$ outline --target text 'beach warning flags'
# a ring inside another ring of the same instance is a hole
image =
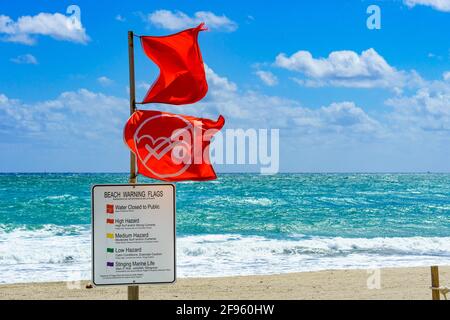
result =
[[[212,180],[217,178],[209,157],[209,148],[212,137],[224,126],[225,120],[221,115],[217,121],[189,116],[149,110],[137,110],[131,116],[124,129],[124,141],[136,157],[137,167],[137,173],[155,179],[172,182],[189,180],[198,181]],[[151,103],[160,103],[176,105],[192,104],[204,98],[207,93],[208,89],[203,60],[198,43],[198,33],[207,29],[202,22],[198,27],[186,30],[172,35],[159,37],[147,36],[140,37],[142,46],[146,55],[157,64],[160,70],[160,75],[148,92],[142,104]]]
[[[224,124],[224,119],[221,115],[217,121],[189,116],[172,114],[164,112],[139,110],[132,115],[125,126],[124,133],[125,142],[136,156],[138,165],[138,173],[151,178],[167,181],[183,181],[187,180],[202,181],[212,180],[217,178],[209,157],[209,148],[211,140],[216,133],[221,130]]]

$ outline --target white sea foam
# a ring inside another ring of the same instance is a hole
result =
[[[428,266],[433,264],[450,265],[450,237],[438,238],[411,237],[407,238],[350,238],[300,237],[289,239],[273,239],[257,236],[230,235],[200,235],[179,237],[177,243],[177,272],[180,277],[210,277],[234,275],[271,274],[332,269],[392,267],[409,266]],[[9,283],[51,281],[69,281],[90,278],[90,227],[70,226],[66,227],[46,226],[38,230],[15,229],[11,232],[0,231],[0,283]]]
[[[272,274],[290,272],[312,271],[332,269],[392,267],[409,266],[428,266],[432,264],[450,264],[450,238],[424,238],[420,237],[402,238],[375,238],[371,239],[359,238],[307,238],[292,240],[285,240],[269,239],[262,237],[245,237],[237,235],[211,235],[207,236],[194,236],[181,238],[178,245],[179,276],[216,276],[233,275]]]
[[[269,206],[273,204],[273,201],[267,198],[256,198],[248,197],[250,198],[245,198],[235,201],[238,203],[255,205],[264,206]]]
[[[73,226],[63,227],[49,225],[37,230],[28,230],[24,228],[19,228],[11,232],[5,232],[0,230],[0,283],[38,282],[43,281],[67,281],[84,279],[89,278],[90,262],[90,232],[88,227]]]
[[[65,194],[61,195],[49,196],[45,197],[45,199],[50,200],[72,200],[79,199],[77,198],[79,197],[68,194]]]
[[[272,205],[274,203],[271,199],[267,198],[245,197],[223,196],[217,196],[210,199],[204,200],[203,203],[206,204],[213,205],[217,203],[228,203],[246,205],[268,206]]]

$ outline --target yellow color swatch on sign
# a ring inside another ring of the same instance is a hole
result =
[[[110,233],[107,233],[106,237],[109,239],[114,239],[114,234]]]

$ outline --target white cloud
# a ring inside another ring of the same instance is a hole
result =
[[[115,20],[119,21],[120,22],[125,22],[126,20],[126,18],[119,14],[117,16],[116,14]]]
[[[102,76],[98,78],[97,77],[97,81],[103,86],[108,86],[112,84],[113,84],[114,81],[105,76]]]
[[[259,70],[260,71],[256,71],[255,73],[260,79],[263,82],[268,86],[274,86],[278,84],[278,79],[272,72]]]
[[[209,29],[214,30],[220,30],[230,32],[236,31],[239,25],[224,15],[220,16],[208,11],[198,11],[191,17],[180,11],[158,10],[149,14],[147,17],[148,22],[149,22],[157,27],[172,30],[179,30],[194,27],[203,22],[204,22]]]
[[[236,84],[225,77],[220,76],[212,70],[209,66],[205,65],[205,71],[207,79],[209,84],[212,88],[213,94],[217,94],[218,92],[227,93],[233,93],[237,92],[237,88],[238,89]],[[217,96],[222,96],[222,94],[221,94]]]
[[[450,81],[450,71],[447,71],[443,73],[443,79],[446,81]]]
[[[320,108],[303,107],[299,101],[276,96],[266,95],[260,92],[240,90],[238,86],[227,78],[219,75],[212,69],[206,65],[206,73],[209,85],[209,92],[205,99],[192,106],[183,107],[183,113],[210,118],[215,118],[222,113],[226,118],[227,126],[233,128],[279,128],[285,133],[289,132],[293,138],[303,139],[307,137],[311,141],[327,135],[332,139],[336,136],[355,136],[363,134],[365,136],[378,136],[382,129],[380,124],[352,102],[343,102],[333,103]],[[169,107],[166,111],[172,111]],[[312,133],[317,135],[312,137]]]
[[[321,107],[318,111],[314,112],[316,117],[321,125],[323,129],[327,128],[337,132],[350,127],[354,133],[368,133],[378,131],[380,128],[380,124],[375,120],[366,114],[364,110],[356,106],[354,102],[341,102],[339,103],[333,103],[326,107]]]
[[[49,36],[57,40],[62,40],[85,44],[89,41],[89,38],[84,27],[82,25],[80,20],[72,16],[68,16],[58,13],[51,14],[49,13],[40,13],[34,16],[21,16],[15,21],[8,16],[4,15],[0,15],[0,34],[4,34],[1,40],[8,42],[16,42],[29,45],[35,44],[37,40],[37,36]]]
[[[138,83],[136,87],[139,89],[146,90],[148,90],[151,86],[153,84],[143,81],[142,81]]]
[[[212,68],[206,66],[206,72],[210,89],[206,98],[195,105],[183,107],[182,113],[216,119],[220,113],[225,116],[228,128],[280,128],[282,134],[300,143],[311,145],[315,144],[350,143],[388,137],[391,141],[399,141],[411,132],[415,133],[411,139],[424,136],[424,132],[445,132],[450,130],[450,85],[443,81],[427,82],[425,89],[418,90],[413,96],[400,95],[386,101],[386,105],[391,106],[393,111],[374,118],[360,106],[351,101],[332,102],[321,106],[304,106],[299,101],[242,89],[229,79],[216,73]],[[128,99],[82,89],[63,93],[54,99],[30,104],[0,94],[0,136],[7,140],[13,136],[19,139],[25,138],[54,143],[66,140],[75,140],[81,143],[87,139],[106,141],[112,137],[121,141],[121,131],[128,116]],[[173,112],[173,106],[158,105],[158,109]],[[142,83],[142,87],[148,88],[148,83]]]
[[[410,131],[412,127],[420,132],[450,130],[450,85],[443,81],[428,82],[412,96],[399,95],[386,101],[386,105],[393,107],[392,112],[377,118],[372,117],[360,106],[351,101],[332,102],[322,106],[304,106],[299,101],[248,90],[242,90],[235,83],[206,66],[206,73],[210,89],[205,99],[195,105],[183,107],[182,113],[215,119],[220,114],[226,116],[227,126],[237,128],[279,128],[293,138],[319,142],[325,140],[329,143],[338,137],[355,139],[353,140],[382,137],[387,134],[393,136]],[[77,91],[63,92],[56,99],[29,104],[0,94],[0,135],[7,138],[11,135],[17,136],[38,137],[43,140],[52,138],[57,140],[67,138],[81,140],[87,138],[99,139],[112,133],[119,140],[122,128],[127,118],[128,107],[128,99],[81,89]],[[159,105],[158,109],[173,112],[171,106]],[[142,88],[148,88],[149,83],[142,83]]]
[[[33,55],[29,54],[23,54],[25,55],[20,55],[14,58],[11,58],[10,61],[17,64],[34,64],[34,65],[38,64],[38,62],[36,58]]]
[[[425,82],[422,88],[410,96],[400,95],[385,102],[393,110],[385,114],[378,112],[376,118],[364,110],[362,106],[351,101],[328,102],[321,106],[304,106],[299,101],[242,89],[228,78],[218,74],[212,68],[205,66],[210,90],[206,98],[195,105],[183,107],[180,113],[202,116],[215,119],[221,114],[225,115],[228,128],[280,128],[282,149],[289,149],[289,154],[283,162],[290,161],[296,170],[310,158],[312,170],[331,170],[329,157],[356,165],[367,162],[371,165],[356,168],[392,170],[390,157],[402,162],[397,168],[405,170],[404,162],[412,158],[410,151],[420,154],[423,149],[427,159],[445,159],[450,129],[450,86],[448,82],[441,81]],[[82,89],[76,91],[65,92],[53,99],[29,104],[0,94],[0,144],[6,142],[12,145],[26,143],[30,145],[45,144],[51,148],[38,146],[38,152],[45,150],[59,150],[70,148],[74,153],[89,147],[96,149],[83,155],[91,155],[93,159],[101,159],[106,151],[114,149],[125,158],[127,153],[122,141],[122,129],[128,117],[128,99]],[[160,105],[157,110],[174,112],[173,107]],[[377,161],[386,161],[384,166],[377,167]],[[66,154],[60,158],[69,161]],[[416,164],[422,160],[411,159]],[[444,163],[443,168],[449,167]]]
[[[421,78],[413,71],[410,72],[400,71],[389,65],[383,57],[377,53],[373,48],[364,51],[360,54],[348,50],[331,52],[327,58],[314,58],[310,52],[306,51],[299,51],[289,57],[283,53],[278,55],[275,61],[275,65],[282,68],[302,74],[305,78],[300,78],[294,77],[293,80],[299,84],[310,87],[336,86],[341,87],[369,88],[378,87],[391,88],[393,89],[420,82]]]
[[[448,83],[439,81],[427,82],[421,89],[420,87],[413,95],[407,96],[406,95],[389,99],[386,101],[386,105],[393,107],[394,111],[390,114],[390,118],[394,120],[396,124],[409,131],[417,131],[419,130],[431,132],[445,132],[446,137],[450,128],[450,86]]]
[[[427,54],[427,57],[431,59],[434,59],[441,60],[444,58],[440,55],[438,55],[434,53],[431,52]]]
[[[327,58],[321,58],[317,59],[313,58],[311,53],[307,51],[299,51],[290,57],[283,54],[278,55],[276,59],[276,65],[289,70],[301,72],[313,78],[328,78],[332,77],[341,78],[370,77],[377,77],[386,73],[390,73],[394,71],[392,67],[388,65],[386,61],[373,49],[364,51],[359,55],[353,51],[332,51]]]
[[[255,21],[255,17],[251,15],[248,15],[247,18],[247,23],[250,23],[251,21]]]
[[[409,7],[413,7],[417,5],[429,6],[436,10],[446,12],[450,12],[450,0],[404,0],[404,3]]]
[[[205,66],[210,89],[206,98],[195,105],[183,107],[180,113],[216,119],[220,113],[225,116],[227,128],[279,128],[282,139],[283,148],[292,148],[296,156],[305,156],[310,148],[323,150],[314,156],[314,161],[318,161],[331,152],[341,152],[345,157],[347,150],[353,150],[352,157],[360,150],[379,156],[385,154],[372,146],[377,145],[389,156],[389,152],[397,152],[396,156],[402,157],[401,147],[413,149],[429,145],[434,155],[439,155],[439,136],[444,143],[450,129],[450,85],[445,81],[425,82],[426,88],[419,90],[411,96],[401,95],[386,101],[386,105],[392,106],[392,111],[384,114],[378,113],[376,118],[367,113],[362,107],[351,101],[330,102],[320,106],[304,106],[299,101],[242,89],[229,79],[216,73],[212,68]],[[16,143],[45,144],[57,147],[76,145],[81,149],[88,143],[105,151],[112,143],[117,150],[126,150],[122,144],[122,129],[128,117],[128,99],[81,89],[77,91],[66,92],[51,100],[32,103],[26,103],[0,94],[0,142]],[[173,106],[157,105],[158,110],[173,112]],[[368,161],[368,155],[359,157],[360,161]],[[311,168],[316,168],[313,163]]]
[[[46,141],[54,142],[67,140],[67,144],[75,140],[82,142],[86,139],[107,139],[109,135],[114,135],[116,139],[121,139],[121,132],[128,115],[127,100],[94,92],[85,89],[62,93],[56,99],[29,104],[15,99],[11,99],[0,93],[0,135],[7,140],[12,137],[24,141],[37,138],[39,142]]]

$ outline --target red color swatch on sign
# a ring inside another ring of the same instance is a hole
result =
[[[107,204],[106,207],[106,212],[109,214],[114,214],[114,205],[110,204]]]
[[[114,219],[107,219],[107,224],[114,224],[115,220],[114,222]]]

